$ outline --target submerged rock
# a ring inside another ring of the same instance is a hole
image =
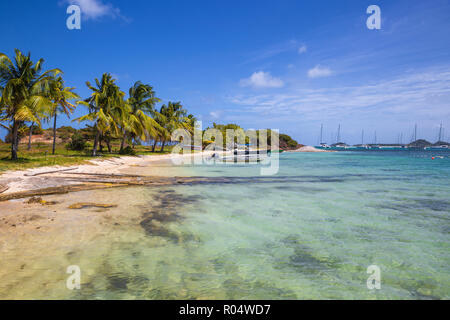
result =
[[[176,234],[165,228],[159,223],[151,218],[148,218],[143,220],[140,224],[144,229],[148,235],[157,236],[163,237],[175,242],[179,242],[180,237]]]
[[[170,213],[172,212],[165,213],[160,210],[155,210],[145,214],[146,219],[151,220],[155,220],[162,223],[170,222],[174,222],[179,220],[183,218],[182,217],[176,213]]]

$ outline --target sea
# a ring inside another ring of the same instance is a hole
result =
[[[274,175],[261,175],[261,164],[234,163],[182,165],[174,168],[169,162],[156,164],[160,170],[186,176],[206,177],[201,183],[160,186],[142,186],[89,191],[44,197],[59,203],[53,210],[62,217],[70,212],[67,205],[79,201],[92,201],[117,204],[117,208],[101,210],[89,208],[78,210],[82,223],[73,222],[51,239],[43,235],[30,245],[23,238],[3,248],[0,263],[0,298],[69,299],[354,299],[450,299],[450,151],[363,151],[362,152],[286,153],[279,154],[279,171]],[[67,288],[72,276],[69,265],[80,269],[80,288]],[[142,173],[147,169],[141,166],[134,171]]]

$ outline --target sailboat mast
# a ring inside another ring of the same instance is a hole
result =
[[[415,124],[414,135],[414,141],[417,141],[417,124]]]
[[[362,131],[362,136],[361,145],[364,145],[364,128]]]
[[[320,139],[319,145],[320,144],[324,143],[323,142],[323,124],[321,124]]]
[[[442,121],[440,125],[439,136],[438,141],[441,141],[442,135]]]
[[[340,141],[340,132],[341,126],[339,123],[338,130],[337,139],[336,143],[339,143]]]

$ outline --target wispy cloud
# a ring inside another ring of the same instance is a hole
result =
[[[271,58],[287,52],[295,52],[298,48],[299,43],[295,40],[288,40],[290,41],[285,41],[260,50],[249,53],[250,57],[245,60],[242,64],[252,63],[254,62]]]
[[[305,45],[303,45],[299,47],[298,52],[299,54],[303,54],[303,53],[307,52],[307,46]]]
[[[249,78],[243,79],[240,80],[240,84],[242,87],[265,88],[279,88],[283,86],[284,86],[284,82],[280,79],[274,77],[268,72],[259,71],[252,74]]]
[[[223,112],[219,110],[217,111],[211,111],[209,114],[209,116],[213,119],[217,119],[221,117],[222,113]]]
[[[327,67],[325,67],[318,65],[313,68],[309,70],[308,71],[308,77],[311,78],[327,77],[331,75],[332,75],[332,70]]]
[[[98,19],[104,17],[116,18],[120,18],[127,22],[130,20],[124,16],[123,16],[119,8],[115,7],[110,3],[104,2],[101,0],[63,0],[62,3],[69,4],[74,4],[80,6],[81,10],[81,15],[83,19],[87,20],[91,19],[93,20]]]
[[[253,112],[274,115],[285,115],[292,119],[294,114],[301,114],[303,119],[323,119],[324,115],[328,117],[356,116],[376,116],[379,121],[386,117],[398,116],[403,117],[423,117],[446,118],[450,117],[450,110],[447,105],[450,98],[450,67],[420,72],[404,74],[396,78],[375,83],[358,86],[339,87],[323,89],[305,89],[301,90],[291,89],[279,94],[247,95],[240,95],[230,98],[232,103],[243,106],[249,112]]]

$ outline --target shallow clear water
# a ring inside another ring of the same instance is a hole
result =
[[[62,270],[69,264],[79,265],[83,273],[81,291],[70,291],[64,288],[66,275],[44,276],[46,291],[31,290],[43,284],[36,280],[24,285],[24,296],[38,298],[112,299],[409,299],[450,299],[450,183],[450,153],[442,153],[443,157],[432,160],[429,152],[344,152],[339,153],[293,153],[280,155],[280,172],[275,176],[259,176],[259,166],[239,165],[187,166],[182,169],[186,175],[230,177],[230,181],[154,188],[141,187],[80,193],[69,196],[85,199],[121,200],[119,207],[110,211],[112,221],[120,221],[120,225],[106,224],[105,229],[90,231],[89,236],[52,251],[52,255],[58,257],[52,267],[46,266],[44,252],[36,276],[51,269]],[[381,290],[369,290],[366,285],[369,265],[378,265],[381,270]],[[11,297],[12,287],[0,286],[0,297]],[[19,273],[12,270],[3,276],[21,282]],[[68,196],[48,197],[64,202]],[[31,267],[37,261],[26,261]]]

